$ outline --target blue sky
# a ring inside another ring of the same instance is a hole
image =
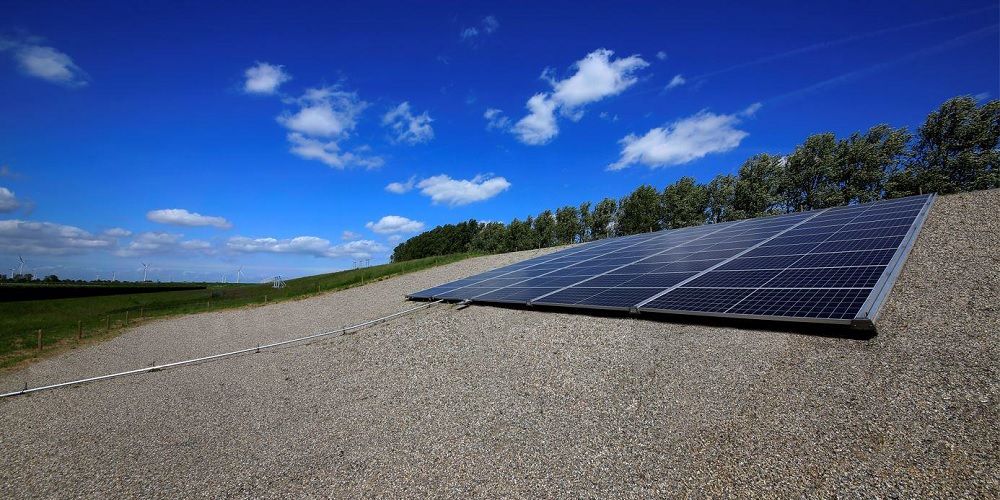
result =
[[[661,187],[687,174],[703,180],[736,170],[744,158],[759,152],[786,153],[809,134],[827,131],[845,134],[881,123],[914,128],[944,99],[966,93],[986,100],[999,94],[998,9],[994,1],[760,4],[639,2],[581,8],[578,2],[531,4],[367,2],[354,5],[266,3],[228,8],[200,3],[60,3],[40,1],[6,5],[0,32],[0,269],[15,267],[21,254],[32,272],[67,277],[136,279],[147,262],[153,279],[231,279],[240,265],[249,280],[312,274],[351,267],[355,257],[384,263],[397,241],[439,224],[469,219],[508,221],[557,206],[624,195],[643,182]]]

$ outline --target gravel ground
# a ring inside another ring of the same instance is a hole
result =
[[[1000,497],[1000,348],[1000,190],[939,198],[879,320],[879,335],[867,341],[790,332],[473,306],[437,306],[349,336],[219,361],[0,401],[0,497],[49,496],[269,496],[570,496],[574,497],[721,496],[807,496]],[[150,323],[105,343],[82,348],[0,376],[0,387],[13,388],[165,361],[306,334],[391,313],[408,306],[401,294],[534,255],[530,252],[476,259],[306,300]],[[808,333],[824,334],[824,327],[810,326]]]

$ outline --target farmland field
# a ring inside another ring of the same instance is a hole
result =
[[[61,346],[73,345],[78,336],[84,339],[98,339],[115,334],[128,324],[153,318],[210,311],[287,300],[350,287],[368,282],[449,263],[470,257],[475,254],[454,254],[375,266],[287,280],[284,288],[276,289],[270,284],[208,284],[201,288],[72,298],[0,302],[0,369]],[[38,331],[41,331],[41,350],[38,344]]]
[[[71,283],[47,284],[25,283],[27,284],[14,283],[0,285],[0,302],[5,302],[58,299],[146,293],[155,293],[171,291],[202,290],[206,288],[211,284],[152,284],[130,283],[98,284],[77,284]]]

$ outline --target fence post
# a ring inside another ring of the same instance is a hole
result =
[[[144,308],[142,305],[140,308],[140,319],[144,318]]]
[[[110,331],[111,329],[111,317],[109,314],[107,317],[107,330]]]
[[[40,351],[42,348],[42,330],[40,329],[38,330],[37,331],[37,349]]]
[[[129,312],[127,309],[125,312],[124,321],[124,325],[127,327],[129,323]]]
[[[82,320],[78,320],[78,332],[77,339],[78,341],[82,339]]]
[[[267,304],[268,300],[268,296],[266,295],[264,295],[264,304]]]

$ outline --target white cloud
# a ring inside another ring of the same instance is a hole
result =
[[[208,226],[223,229],[228,229],[232,227],[232,224],[224,218],[219,216],[206,216],[183,209],[167,209],[153,210],[147,213],[147,219],[153,222],[164,224],[181,226],[196,227]]]
[[[14,192],[4,187],[0,187],[0,213],[5,213],[12,212],[18,209],[21,205],[17,199]]]
[[[184,252],[193,252],[207,255],[215,253],[210,243],[203,240],[183,240],[183,234],[151,231],[137,234],[127,245],[116,252],[120,256],[132,256]]]
[[[495,129],[500,130],[508,130],[512,124],[510,118],[505,115],[502,110],[494,108],[487,108],[483,115],[487,122],[487,130],[491,130]]]
[[[352,231],[348,230],[344,230],[341,235],[341,240],[346,241],[356,240],[361,238],[361,235]]]
[[[203,240],[188,240],[180,243],[180,247],[186,250],[190,250],[207,251],[211,250],[212,246],[210,242]]]
[[[691,116],[678,120],[667,126],[654,128],[641,137],[631,134],[620,140],[623,146],[619,160],[608,167],[609,170],[620,170],[634,164],[642,164],[652,168],[683,164],[703,157],[709,154],[729,151],[737,147],[749,134],[736,128],[742,117],[759,109],[759,105],[755,104],[740,113],[725,115],[702,111]]]
[[[663,51],[661,50],[656,53],[656,58],[662,61],[667,59],[667,54]]]
[[[761,109],[763,103],[755,102],[739,113],[742,116],[747,117],[751,117],[755,115],[757,111]]]
[[[122,228],[115,227],[106,230],[101,233],[105,235],[114,238],[128,237],[132,235],[132,231]]]
[[[28,75],[51,82],[73,87],[79,87],[87,85],[88,77],[84,71],[74,63],[70,56],[52,47],[37,44],[35,39],[23,40],[16,40],[0,39],[0,51],[11,51],[21,70]]]
[[[605,49],[598,49],[574,64],[577,72],[565,80],[551,82],[554,88],[553,99],[566,109],[571,110],[579,106],[619,94],[638,81],[635,72],[648,66],[647,62],[637,55],[612,60],[613,51]]]
[[[403,102],[395,108],[386,113],[383,117],[382,125],[391,128],[395,135],[394,140],[398,142],[404,142],[410,144],[416,144],[426,142],[430,140],[434,137],[434,131],[430,124],[433,120],[431,119],[426,111],[419,115],[413,115],[408,102]]]
[[[333,88],[308,89],[303,97],[293,101],[301,107],[294,113],[285,113],[278,117],[279,123],[293,131],[312,136],[327,137],[341,137],[355,128],[358,115],[367,107],[367,103],[359,99],[356,93],[340,91]]]
[[[255,65],[245,70],[244,92],[254,94],[274,94],[282,84],[290,80],[291,76],[283,70],[283,66],[279,65],[272,65],[265,62],[257,62]]]
[[[467,27],[461,31],[460,36],[461,40],[467,40],[478,36],[480,31],[475,27]]]
[[[290,152],[305,159],[317,160],[333,168],[341,169],[351,166],[359,166],[372,169],[381,167],[385,162],[382,158],[375,156],[369,157],[350,152],[341,153],[338,141],[324,141],[307,137],[302,134],[294,132],[288,134],[288,140],[292,145]]]
[[[77,227],[47,222],[40,222],[17,220],[0,220],[0,252],[15,254],[65,254],[80,253],[91,250],[112,248],[115,242],[107,237],[96,235]]]
[[[489,15],[484,18],[481,23],[484,31],[488,34],[495,32],[499,27],[499,22],[495,16]]]
[[[423,222],[412,220],[405,217],[394,215],[388,215],[383,217],[378,222],[367,222],[366,227],[374,232],[381,234],[415,233],[423,230],[424,226]]]
[[[358,117],[368,104],[359,99],[355,93],[341,91],[331,87],[308,89],[302,97],[285,101],[299,106],[298,112],[292,113],[287,111],[277,118],[278,122],[291,131],[286,136],[291,145],[290,152],[304,159],[319,161],[331,167],[341,169],[351,166],[360,166],[368,168],[376,168],[382,165],[383,161],[380,157],[360,155],[361,147],[354,152],[341,152],[340,141],[346,138],[356,127]]]
[[[397,194],[404,194],[410,191],[414,188],[416,181],[416,176],[412,176],[405,182],[392,182],[385,186],[385,190],[392,193]]]
[[[530,113],[519,121],[513,126],[513,131],[523,143],[530,145],[542,145],[548,142],[558,134],[558,126],[554,114],[556,103],[545,94],[541,93],[533,96],[526,105]]]
[[[391,244],[396,244],[403,240],[403,236],[397,234],[395,235],[391,235],[387,237],[387,241]]]
[[[357,258],[369,258],[374,254],[387,251],[388,249],[381,244],[371,240],[358,240],[349,242],[333,247],[333,254],[341,254]]]
[[[686,84],[686,79],[680,74],[676,74],[671,80],[666,87],[666,89],[671,89]]]
[[[370,257],[375,253],[387,251],[384,246],[371,240],[363,240],[353,241],[338,245],[332,244],[329,240],[314,236],[300,236],[288,239],[280,239],[268,237],[262,238],[251,238],[239,236],[228,239],[226,245],[228,249],[235,252],[247,253],[303,254],[318,257],[335,258],[349,256],[357,258],[365,258]]]
[[[575,121],[581,119],[586,105],[623,92],[639,80],[634,74],[650,64],[637,55],[613,59],[613,51],[606,49],[597,49],[572,65],[576,72],[562,80],[556,80],[549,69],[543,72],[542,78],[548,81],[553,89],[551,93],[539,93],[532,96],[526,104],[529,114],[516,123],[512,131],[523,143],[531,145],[541,145],[547,143],[558,134],[559,130],[554,113],[558,109],[563,116]]]
[[[499,21],[494,15],[488,15],[480,21],[478,25],[464,28],[459,35],[461,40],[465,42],[474,43],[474,40],[481,35],[488,35],[497,31],[499,27]]]
[[[511,185],[504,177],[493,177],[478,175],[469,180],[453,179],[443,174],[424,179],[417,184],[423,195],[430,197],[434,204],[446,204],[450,206],[459,206],[489,199],[508,189]]]

